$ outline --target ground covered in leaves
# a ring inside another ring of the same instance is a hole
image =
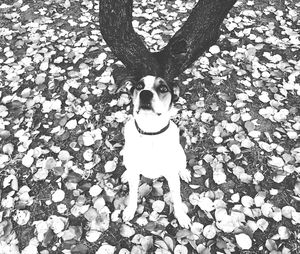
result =
[[[23,0],[13,1],[3,0],[0,5],[0,219],[0,254],[51,253],[227,253],[300,253],[300,79],[299,2],[290,0],[238,1],[223,25],[220,40],[189,69],[180,78],[182,93],[174,120],[184,130],[183,139],[188,159],[187,166],[192,172],[191,184],[182,183],[182,195],[189,209],[192,225],[190,230],[180,228],[173,216],[167,185],[164,179],[153,181],[143,179],[140,189],[139,207],[133,222],[125,224],[121,218],[128,189],[119,179],[124,169],[120,154],[123,144],[122,128],[130,112],[128,95],[114,93],[116,88],[111,79],[112,64],[118,63],[101,37],[97,19],[98,2],[88,0]],[[154,51],[161,48],[185,20],[196,1],[146,0],[135,2],[133,25]]]

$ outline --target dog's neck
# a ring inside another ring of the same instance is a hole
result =
[[[168,122],[168,124],[160,130],[159,131],[151,132],[147,132],[142,130],[138,125],[136,121],[135,122],[135,126],[138,132],[143,135],[150,135],[148,136],[158,135],[163,133],[168,130],[169,126],[170,126],[170,122]]]
[[[158,116],[149,115],[145,114],[134,114],[134,116],[135,122],[138,127],[137,130],[141,133],[156,133],[163,132],[168,129],[169,121],[170,123],[170,118],[169,114],[165,114]]]

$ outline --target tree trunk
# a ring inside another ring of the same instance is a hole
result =
[[[139,78],[148,74],[158,75],[159,66],[156,60],[149,51],[140,37],[134,30],[132,26],[132,16],[133,0],[100,0],[100,13],[99,17],[101,33],[104,39],[116,57],[125,65],[129,72],[137,78]]]
[[[219,36],[219,28],[225,17],[236,1],[237,0],[199,0],[181,29],[177,31],[166,46],[159,52],[152,53],[148,50],[140,36],[134,30],[132,26],[132,16],[133,0],[100,0],[100,9],[99,13],[100,29],[104,39],[116,57],[124,63],[127,73],[138,79],[146,75],[154,75],[162,77],[168,81],[173,81],[174,78],[178,76],[212,45],[216,42]]]

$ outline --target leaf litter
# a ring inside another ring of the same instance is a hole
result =
[[[191,185],[184,184],[182,194],[192,220],[191,229],[181,229],[172,216],[172,206],[165,183],[160,181],[149,183],[145,178],[139,189],[140,199],[137,213],[131,224],[124,224],[121,216],[126,204],[127,185],[120,182],[120,176],[124,170],[120,153],[123,143],[121,129],[128,116],[128,97],[114,95],[115,86],[111,80],[112,65],[118,63],[102,39],[97,22],[98,4],[92,1],[63,1],[28,2],[20,0],[0,3],[0,54],[0,164],[1,172],[0,253],[186,253],[230,253],[247,250],[255,252],[268,251],[274,253],[299,253],[300,193],[300,149],[299,142],[300,122],[299,3],[292,1],[239,1],[223,23],[221,38],[180,77],[183,92],[174,121],[185,130],[183,135],[189,166],[193,173]],[[196,1],[155,1],[134,2],[133,24],[152,50],[159,50],[180,27]]]

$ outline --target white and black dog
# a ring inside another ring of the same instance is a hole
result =
[[[190,172],[186,168],[186,156],[182,147],[180,144],[179,129],[171,119],[171,110],[176,93],[173,87],[169,86],[162,78],[153,76],[146,76],[132,86],[133,116],[125,125],[124,130],[125,144],[122,152],[123,156],[123,160],[126,170],[122,176],[122,181],[129,183],[129,194],[127,206],[123,212],[123,220],[126,221],[133,219],[137,207],[139,180],[140,182],[140,174],[148,178],[154,179],[162,176],[167,179],[174,206],[174,214],[181,226],[187,228],[190,226],[190,219],[187,213],[187,207],[183,204],[180,192],[180,177],[187,182],[191,180]]]

